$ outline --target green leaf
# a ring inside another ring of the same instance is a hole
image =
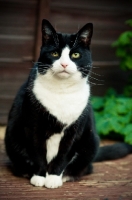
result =
[[[127,70],[126,63],[126,61],[123,57],[120,62],[120,68],[123,70]]]
[[[97,131],[101,136],[101,134],[104,135],[108,135],[111,130],[111,127],[109,122],[103,118],[102,118],[96,122],[97,127]]]
[[[128,114],[123,115],[119,115],[117,119],[119,123],[120,123],[125,126],[126,125],[130,123],[131,123],[132,116],[131,112],[126,113]]]
[[[104,104],[104,98],[100,97],[93,97],[92,100],[92,105],[95,110],[97,110],[103,108]]]
[[[126,53],[128,52],[124,51],[124,48],[120,47],[122,48],[117,48],[116,52],[116,56],[119,57],[126,57]]]
[[[109,88],[106,93],[107,98],[109,96],[116,96],[117,94],[116,90],[113,88]]]
[[[120,133],[123,127],[123,125],[117,121],[113,121],[112,126],[113,124],[113,132],[118,133]]]
[[[125,138],[125,142],[131,144],[132,144],[132,124],[128,124],[124,129]]]
[[[124,127],[123,131],[125,136],[126,135],[131,133],[132,135],[132,124],[128,124]]]
[[[132,134],[129,133],[125,138],[125,142],[132,145]]]
[[[128,69],[132,69],[132,57],[128,57],[127,56],[126,61],[125,63],[128,68]]]
[[[109,113],[115,115],[116,114],[115,110],[116,112],[116,105],[117,107],[116,103],[115,99],[117,99],[113,96],[108,98],[107,99],[105,103],[104,111],[105,113]]]
[[[109,114],[110,115],[107,114],[103,115],[102,115],[100,119],[98,117],[98,121],[96,117],[96,120],[97,130],[101,136],[101,134],[103,135],[107,135],[111,132],[113,132],[120,133],[123,127],[123,124],[119,123],[117,116],[113,116]]]
[[[124,92],[123,90],[124,95],[128,97],[132,97],[132,85],[128,85],[124,87]]]
[[[113,41],[112,47],[116,47],[116,56],[120,58],[121,58],[120,61],[120,68],[123,70],[128,70],[128,69],[132,70],[132,30],[128,31],[126,31],[121,34],[120,35],[116,41],[114,43]],[[132,27],[132,19],[130,19],[126,21],[126,25],[127,24]]]
[[[116,99],[117,105],[116,104],[117,108],[116,106],[117,110],[117,113],[122,114],[124,114],[128,112],[128,108],[126,102],[127,104],[127,100],[124,98],[118,98]]]
[[[124,97],[118,97],[117,99],[116,97],[117,111],[119,114],[124,114],[130,111],[132,111],[132,98]]]
[[[132,33],[131,31],[127,31],[123,33],[122,33],[119,37],[118,41],[120,45],[124,46],[125,45],[129,45],[131,43]]]
[[[129,97],[117,96],[115,90],[109,90],[109,91],[105,97],[101,98],[99,97],[93,98],[95,102],[94,101],[95,105],[94,110],[97,131],[100,136],[105,136],[113,134],[112,138],[113,136],[114,138],[114,133],[115,133],[123,137],[126,142],[129,143],[131,142],[132,128],[132,98]]]
[[[131,26],[132,26],[132,19],[130,19],[125,22],[125,23]]]

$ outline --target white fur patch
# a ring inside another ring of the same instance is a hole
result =
[[[77,70],[77,67],[74,62],[70,59],[69,54],[70,50],[67,46],[62,52],[61,57],[53,63],[53,67],[48,70],[44,75],[37,73],[36,79],[34,82],[33,92],[42,105],[49,111],[49,113],[56,117],[59,121],[65,124],[68,126],[77,120],[86,106],[90,95],[90,88],[88,84],[87,83],[87,76],[86,78],[82,78],[81,72]],[[65,69],[60,65],[64,63],[68,65]]]
[[[62,175],[59,176],[55,175],[49,175],[47,172],[45,183],[45,187],[50,188],[57,188],[63,185],[62,179]]]
[[[31,179],[30,178],[30,182],[32,185],[41,187],[45,185],[45,177],[36,175],[33,175]]]
[[[78,72],[76,65],[70,58],[69,53],[70,55],[70,49],[67,47],[66,46],[63,50],[60,58],[54,62],[52,70],[55,76],[62,79],[64,78],[68,78],[74,74]],[[64,69],[63,65],[67,65],[66,69],[65,67]]]
[[[67,176],[63,176],[62,179],[63,183],[66,182],[73,180],[73,177]]]
[[[65,47],[60,58],[53,63],[53,67],[48,70],[45,75],[42,75],[38,73],[36,79],[34,83],[33,92],[42,105],[46,107],[49,112],[53,115],[61,122],[68,125],[72,124],[80,116],[86,105],[88,101],[88,99],[90,95],[90,89],[88,84],[87,83],[87,76],[86,78],[82,78],[81,72],[78,71],[76,66],[74,62],[70,59],[69,54],[70,51],[68,47]],[[61,64],[64,63],[68,66],[64,69]]]
[[[46,160],[47,158],[47,163],[48,163],[57,155],[59,147],[60,141],[64,134],[63,132],[60,134],[55,134],[50,137],[46,142],[47,151]]]
[[[51,114],[56,117],[59,121],[65,124],[69,125],[76,121],[86,106],[90,95],[90,90],[89,85],[85,82],[88,80],[84,79],[79,79],[78,77],[76,81],[75,82],[74,78],[70,80],[66,79],[62,80],[55,80],[52,76],[52,79],[47,77],[46,75],[42,75],[38,74],[36,79],[34,85],[33,91],[36,97],[40,102],[49,112]]]

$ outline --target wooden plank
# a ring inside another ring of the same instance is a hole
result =
[[[33,54],[34,42],[34,38],[32,37],[33,38],[22,39],[16,40],[18,39],[13,38],[15,39],[0,39],[0,53],[1,51],[0,57],[0,62],[3,57],[3,62],[5,58],[5,63],[6,61],[6,57],[8,61],[9,58],[21,59],[21,61],[26,60],[27,60],[27,59],[31,61],[32,59],[33,61]]]
[[[99,44],[92,44],[92,41],[91,43],[91,47],[92,57],[93,61],[105,61],[103,62],[107,61],[108,62],[112,61],[116,61],[120,60],[115,56],[115,49],[110,46],[112,45],[107,45],[101,44],[97,45]]]
[[[7,115],[11,106],[13,100],[20,86],[25,80],[32,66],[32,60],[34,60],[34,51],[36,28],[36,21],[38,0],[31,0],[33,1],[27,0],[20,1],[14,0],[1,0],[0,3],[0,53],[1,51],[0,58],[0,124],[7,123]]]
[[[124,200],[132,200],[132,189],[131,191],[132,183],[132,175],[131,171],[132,161],[132,155],[128,155],[127,157],[117,160],[113,161],[97,163],[94,163],[94,169],[92,174],[82,177],[81,179],[74,182],[70,182],[64,183],[62,187],[55,189],[48,189],[44,187],[34,187],[29,183],[29,179],[21,177],[15,177],[11,170],[11,164],[5,152],[4,144],[3,140],[0,140],[0,199],[2,200],[9,199],[7,200],[20,199],[26,200],[30,199],[35,200],[37,199],[42,200],[46,199],[55,200],[59,199],[60,200],[106,200],[110,199],[115,200],[119,199]],[[108,141],[104,144],[111,144]],[[5,131],[5,128],[2,129]]]
[[[20,87],[25,81],[26,80],[29,73],[33,64],[32,62],[25,62],[21,63],[1,63],[0,72],[0,124],[5,124],[7,123],[7,119],[8,113],[10,109],[14,98],[15,98],[16,94]]]
[[[42,19],[48,19],[49,17],[49,8],[50,10],[49,5],[49,0],[39,0],[38,10],[39,12],[38,11],[37,22],[37,26],[36,35],[35,50],[35,60],[37,60],[39,56],[40,52],[40,49],[42,40],[41,29]]]
[[[25,2],[26,1],[16,1],[10,0],[12,1],[7,0],[7,1],[2,0],[1,2],[0,0],[0,8],[1,6],[0,15],[0,26],[7,27],[20,27],[24,29],[25,27],[25,22],[27,27],[28,26],[32,27],[32,31],[34,28],[35,23],[33,19],[35,18],[36,9],[37,1],[31,1],[29,0]]]

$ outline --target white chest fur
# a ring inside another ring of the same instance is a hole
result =
[[[50,114],[51,114],[56,117],[59,121],[65,124],[69,125],[76,121],[81,114],[87,104],[90,93],[89,85],[87,84],[85,79],[81,79],[78,84],[74,84],[70,81],[66,80],[61,81],[59,80],[49,80],[49,79],[48,75],[43,75],[37,74],[37,77],[34,83],[33,91],[36,97],[44,107],[46,107]]]
[[[63,137],[64,133],[63,132],[59,134],[55,134],[50,137],[46,142],[47,152],[46,156],[47,162],[48,163],[57,155],[59,147],[60,142],[62,137]]]

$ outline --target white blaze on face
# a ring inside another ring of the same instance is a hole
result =
[[[67,78],[76,73],[79,73],[80,75],[80,72],[78,72],[76,64],[71,60],[69,54],[70,54],[70,50],[69,47],[65,47],[62,51],[60,58],[53,63],[53,65],[52,69],[55,75],[60,78]]]

